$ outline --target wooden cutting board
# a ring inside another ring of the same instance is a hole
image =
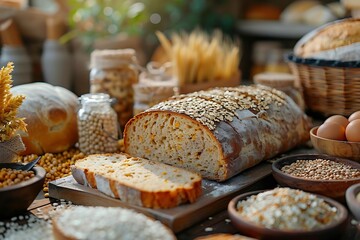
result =
[[[205,180],[202,181],[203,190],[203,194],[195,203],[182,205],[171,209],[152,209],[135,206],[107,196],[97,190],[78,184],[72,176],[65,177],[49,183],[49,196],[58,199],[64,199],[70,201],[74,204],[92,206],[98,206],[121,207],[130,208],[159,220],[170,228],[176,233],[226,208],[230,200],[237,195],[246,192],[254,190],[263,189],[274,186],[274,182],[271,176],[271,163],[264,162],[254,167],[249,169],[226,181],[221,183]]]

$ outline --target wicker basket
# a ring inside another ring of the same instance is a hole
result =
[[[360,66],[359,62],[340,62],[298,58],[290,54],[287,58],[291,71],[296,77],[297,84],[302,87],[307,108],[312,111],[327,116],[337,114],[347,116],[356,111],[360,110]]]

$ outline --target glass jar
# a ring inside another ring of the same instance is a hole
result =
[[[159,67],[155,66],[154,63],[150,62],[147,67],[147,71],[142,72],[139,77],[139,83],[133,85],[134,95],[134,113],[135,115],[146,110],[154,105],[171,97],[178,94],[178,85],[176,79],[167,73],[167,68],[170,67],[165,65]]]
[[[123,129],[126,123],[133,115],[133,90],[132,85],[138,82],[138,77],[137,62],[134,49],[120,49],[118,50],[96,50],[92,52],[91,57],[90,86],[90,93],[106,93],[117,100],[113,107],[117,115],[121,128]]]
[[[112,108],[110,104],[111,102],[109,95],[102,93],[98,93],[96,94],[86,94],[81,96],[80,99],[81,106],[78,112],[78,124],[79,142],[78,142],[80,151],[86,154],[105,153],[117,152],[119,148],[118,137],[118,125],[116,112]]]
[[[283,73],[277,72],[278,73],[268,72],[264,72],[255,75],[253,81],[254,79],[254,83],[259,84],[265,85],[276,89],[282,91],[286,94],[293,99],[293,101],[301,108],[299,109],[305,110],[305,103],[301,89],[295,85],[295,76],[291,74],[287,73]]]

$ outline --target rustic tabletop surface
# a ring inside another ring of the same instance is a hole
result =
[[[194,239],[200,236],[205,236],[210,234],[221,233],[241,234],[232,224],[227,213],[227,209],[221,209],[219,212],[203,219],[190,227],[176,234],[177,238],[180,240],[189,240]],[[34,215],[38,218],[42,218],[48,214],[55,206],[59,205],[60,201],[52,198],[44,198],[41,192],[38,197],[28,209],[28,212],[24,215]],[[360,224],[356,221],[350,213],[347,223],[347,226],[339,240],[360,240]],[[248,192],[254,189],[267,189],[276,187],[277,184],[271,174],[265,179],[267,180],[258,182],[256,186],[250,186],[242,191]],[[282,156],[290,154],[311,153],[315,153],[314,149],[308,146],[306,146],[295,149],[290,152],[283,155]],[[14,218],[10,219],[0,220],[4,223],[14,221]],[[0,230],[0,239],[4,238],[1,232]],[[8,227],[1,226],[5,231]]]

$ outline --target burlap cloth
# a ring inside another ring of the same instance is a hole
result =
[[[11,162],[20,152],[25,150],[25,145],[24,145],[20,136],[21,135],[17,135],[15,136],[9,140],[4,142],[0,142],[0,162],[6,163],[7,162]]]

